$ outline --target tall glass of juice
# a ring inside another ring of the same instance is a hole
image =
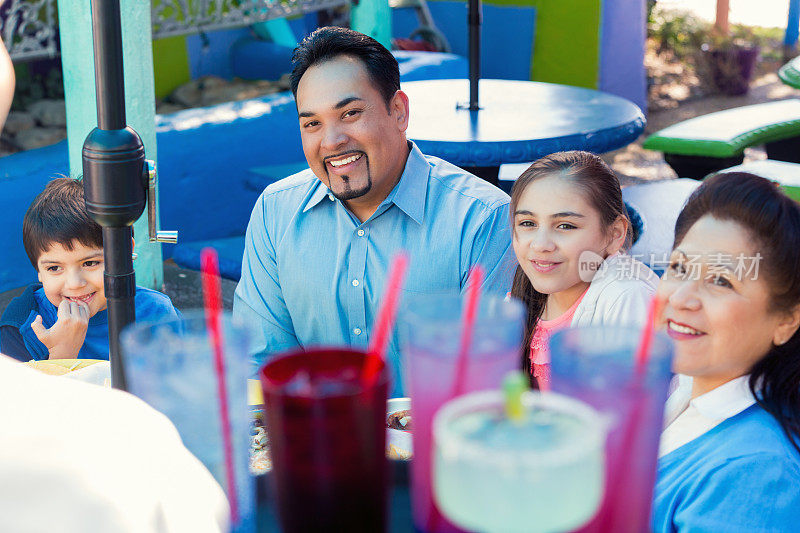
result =
[[[414,427],[413,434],[414,457],[412,461],[412,511],[415,530],[429,533],[460,531],[440,514],[433,501],[431,482],[432,425],[434,414],[439,407],[456,395],[475,391],[499,388],[507,372],[519,368],[521,363],[521,339],[524,308],[520,302],[488,294],[481,297],[472,334],[472,341],[467,352],[466,367],[462,382],[456,387],[457,374],[456,370],[462,334],[463,296],[456,294],[420,295],[405,300],[400,326],[404,339],[404,358],[407,389],[411,398],[411,408]]]
[[[613,418],[616,422],[609,435],[607,446],[607,470],[605,496],[599,513],[582,531],[596,533],[608,531],[637,533],[650,530],[650,511],[656,472],[658,445],[663,424],[663,409],[671,377],[672,342],[663,334],[654,334],[646,367],[639,373],[635,361],[641,335],[641,329],[620,327],[595,327],[563,330],[554,334],[550,341],[553,390],[581,400]]]
[[[554,393],[527,392],[521,397],[522,413],[518,420],[506,417],[503,394],[499,391],[483,391],[463,396],[444,405],[434,417],[434,486],[437,504],[445,516],[466,530],[490,533],[553,533],[569,531],[589,521],[599,507],[602,497],[604,469],[604,444],[608,424],[605,418],[585,403]]]
[[[364,380],[362,370],[369,355],[354,350],[319,348],[276,357],[261,368],[260,375],[264,396],[266,425],[269,436],[276,504],[283,531],[290,533],[316,531],[383,532],[387,526],[388,465],[385,453],[386,426],[385,417],[389,380],[385,364],[381,361],[375,380]]]

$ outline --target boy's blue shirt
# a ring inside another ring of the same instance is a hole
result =
[[[43,325],[48,329],[54,325],[57,319],[57,308],[45,297],[44,289],[40,288],[34,292],[35,309],[33,308],[24,323],[19,329],[29,353],[34,360],[48,360],[49,354],[47,347],[41,342],[33,331],[31,325],[38,314],[42,316]],[[136,321],[155,320],[180,316],[168,296],[157,291],[137,286],[135,299],[136,315]],[[102,310],[90,318],[84,343],[78,355],[79,359],[94,359],[109,360],[108,321],[108,310]]]

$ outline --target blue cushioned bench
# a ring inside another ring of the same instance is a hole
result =
[[[241,278],[241,265],[244,248],[244,235],[237,236],[208,240],[181,242],[175,245],[172,251],[172,259],[181,267],[193,270],[200,270],[200,253],[204,247],[211,247],[217,250],[219,257],[221,277],[237,281]],[[253,167],[249,169],[245,183],[248,189],[261,191],[272,183],[307,168],[307,163],[303,162]]]
[[[769,159],[800,163],[800,99],[790,99],[740,107],[696,117],[673,125],[659,131],[647,138],[643,145],[647,149],[663,152],[666,161],[680,177],[700,179],[711,173],[742,163],[744,148],[764,143]]]
[[[201,270],[200,255],[203,248],[210,247],[215,249],[218,254],[220,275],[224,278],[236,281],[240,280],[245,237],[242,235],[233,237],[203,241],[199,241],[177,244],[173,249],[172,259],[181,267],[193,270]]]
[[[684,204],[693,191],[701,184],[698,180],[685,179],[666,180],[630,186],[623,189],[623,200],[638,213],[641,219],[641,230],[639,238],[630,250],[631,255],[649,266],[660,276],[664,271],[672,248],[676,220]]]

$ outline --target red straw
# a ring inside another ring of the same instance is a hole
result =
[[[223,353],[223,339],[220,321],[221,307],[221,288],[217,252],[212,248],[206,247],[201,252],[201,259],[202,281],[204,297],[206,324],[210,334],[213,347],[219,402],[220,416],[225,458],[226,476],[231,513],[231,520],[234,525],[239,523],[239,514],[234,471],[232,435],[228,404]]]
[[[377,316],[375,329],[368,350],[369,356],[362,370],[362,379],[368,384],[374,383],[377,378],[380,364],[385,358],[385,354],[393,328],[399,299],[399,294],[408,264],[408,257],[404,252],[400,252],[394,258],[389,273],[388,280],[382,304]]]
[[[456,367],[456,376],[451,397],[459,396],[463,391],[468,363],[468,353],[471,345],[474,327],[478,306],[481,286],[484,278],[484,271],[481,265],[474,265],[471,269],[469,274],[467,292],[467,300],[464,312],[463,325],[460,342],[459,352]]]
[[[661,303],[655,295],[651,299],[648,306],[646,321],[642,333],[635,357],[637,375],[641,376],[645,372],[651,349],[653,335],[655,327],[655,322],[660,312]]]

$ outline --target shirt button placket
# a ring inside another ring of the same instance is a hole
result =
[[[352,232],[353,237],[348,264],[348,275],[350,282],[348,315],[350,330],[351,343],[356,346],[364,345],[365,341],[366,326],[365,278],[367,247],[368,242],[364,237],[368,235],[368,231],[362,227],[358,227]]]

